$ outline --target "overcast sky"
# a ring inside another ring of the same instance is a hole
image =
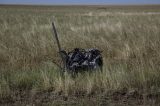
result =
[[[0,0],[0,4],[48,4],[52,5],[57,4],[160,4],[160,0]]]

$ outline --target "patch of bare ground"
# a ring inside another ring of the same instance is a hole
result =
[[[57,105],[69,105],[67,106],[84,105],[91,106],[95,105],[106,106],[106,105],[113,106],[143,106],[159,106],[160,104],[160,93],[155,94],[149,93],[143,93],[143,91],[139,90],[133,90],[121,89],[123,90],[114,91],[110,91],[98,93],[85,94],[85,92],[78,92],[74,94],[66,95],[65,96],[62,92],[56,93],[51,90],[52,91],[45,91],[41,92],[35,91],[37,92],[29,91],[19,90],[4,98],[0,98],[0,106],[19,106],[17,105],[26,106],[36,106]]]

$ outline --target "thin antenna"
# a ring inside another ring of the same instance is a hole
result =
[[[57,42],[57,43],[60,55],[63,62],[64,67],[63,65],[64,72],[66,69],[66,57],[64,57],[64,54],[63,54],[61,46],[59,41],[57,32],[55,26],[54,22],[52,22],[53,32],[53,36],[54,34]]]
[[[60,53],[62,51],[59,41],[56,29],[53,21],[52,24],[52,25],[54,33],[57,43],[59,51]]]

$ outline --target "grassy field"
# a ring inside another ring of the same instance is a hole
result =
[[[160,5],[144,6],[5,6],[1,5],[0,8],[0,105],[34,105],[42,104],[46,105],[111,105],[115,106],[120,105],[120,106],[127,105],[158,105],[160,100]],[[60,43],[65,50],[69,51],[76,47],[81,48],[97,48],[103,51],[104,65],[103,72],[95,71],[97,72],[80,74],[76,78],[72,78],[67,73],[62,77],[60,73],[60,68],[56,65],[61,63],[55,39],[52,34],[52,28],[51,24],[53,20],[55,22],[60,39]]]

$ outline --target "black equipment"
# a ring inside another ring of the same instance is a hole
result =
[[[94,49],[85,49],[75,48],[74,50],[67,53],[66,51],[62,50],[60,45],[56,29],[54,23],[55,22],[52,22],[53,30],[57,43],[60,55],[62,59],[63,63],[63,69],[66,71],[76,73],[80,71],[90,70],[94,70],[98,69],[102,70],[103,63],[102,54],[101,56],[101,51],[97,49],[93,48]]]

